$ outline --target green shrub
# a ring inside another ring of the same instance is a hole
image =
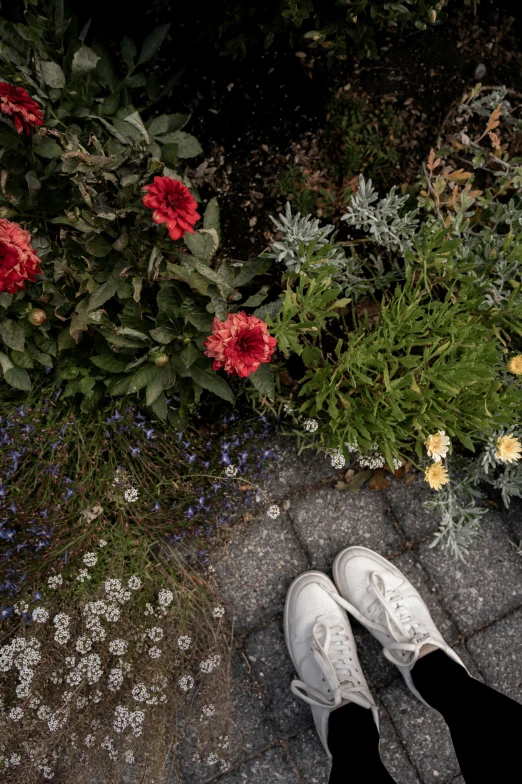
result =
[[[179,180],[199,197],[183,174],[184,162],[202,152],[198,141],[183,129],[189,118],[179,113],[152,117],[150,107],[171,89],[172,79],[160,90],[156,77],[142,71],[166,38],[168,25],[155,29],[145,40],[139,54],[132,40],[124,36],[119,53],[127,72],[120,78],[111,58],[94,37],[91,46],[85,46],[86,29],[79,34],[60,15],[58,3],[49,19],[29,7],[26,25],[1,22],[0,76],[35,95],[45,114],[45,126],[28,137],[17,134],[8,116],[0,124],[3,166],[8,174],[0,195],[0,216],[31,230],[33,246],[42,263],[42,275],[15,293],[0,293],[2,350],[0,357],[4,381],[19,389],[30,389],[30,376],[53,368],[56,387],[66,381],[64,397],[81,395],[83,412],[94,410],[105,391],[114,396],[136,395],[160,418],[180,427],[186,425],[188,410],[206,388],[231,403],[235,395],[227,382],[211,370],[211,362],[203,355],[203,340],[209,334],[213,317],[240,308],[255,309],[248,299],[250,282],[269,268],[270,261],[255,259],[233,266],[222,260],[218,271],[212,264],[220,239],[219,208],[214,198],[207,205],[200,230],[174,242],[164,227],[153,224],[151,211],[142,205],[142,189],[156,174]],[[177,397],[179,405],[168,407],[165,391]],[[45,322],[34,322],[34,310],[43,311]]]
[[[522,158],[509,158],[510,140],[515,148],[522,124],[506,98],[506,89],[483,89],[478,85],[454,110],[447,144],[432,152],[423,170],[417,198],[398,195],[394,188],[380,200],[370,181],[360,177],[358,190],[350,200],[342,218],[357,234],[344,244],[329,236],[333,227],[319,227],[316,221],[287,213],[279,228],[283,236],[273,246],[273,257],[286,266],[281,312],[270,324],[284,354],[298,353],[304,365],[291,413],[303,447],[316,445],[330,452],[333,464],[342,467],[350,453],[357,452],[362,467],[394,469],[409,459],[413,451],[418,467],[425,465],[426,439],[443,430],[456,447],[478,452],[478,462],[463,490],[449,462],[458,492],[445,484],[432,504],[444,518],[438,539],[462,558],[478,529],[477,485],[485,480],[501,491],[505,502],[522,493],[522,474],[515,454],[510,461],[495,455],[499,438],[516,432],[522,411],[521,360],[510,361],[520,354],[522,330],[522,202],[519,195],[522,172]],[[483,461],[492,460],[495,468],[488,480]],[[344,246],[351,250],[348,257],[341,256]]]

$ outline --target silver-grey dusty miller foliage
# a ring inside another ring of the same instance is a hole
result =
[[[389,250],[399,250],[403,252],[410,245],[418,223],[417,210],[413,210],[401,216],[401,212],[409,197],[397,195],[395,186],[391,188],[388,194],[378,201],[378,195],[373,187],[371,179],[366,180],[360,174],[358,190],[352,198],[341,220],[346,221],[349,225],[369,233],[376,243],[383,246]]]
[[[309,243],[315,242],[314,249],[318,250],[334,240],[330,236],[334,229],[334,225],[319,226],[319,219],[312,219],[310,214],[302,217],[300,212],[292,214],[291,204],[287,202],[284,214],[279,216],[279,220],[270,215],[272,221],[283,236],[280,240],[273,243],[271,247],[272,252],[267,254],[270,258],[274,258],[279,262],[284,262],[287,268],[293,272],[298,273],[306,258]],[[342,250],[333,246],[331,252],[325,257],[332,261],[341,260],[344,256]]]

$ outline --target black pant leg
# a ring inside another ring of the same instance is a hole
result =
[[[353,703],[349,703],[329,714],[328,746],[333,758],[329,784],[355,784],[359,782],[367,782],[373,784],[394,784],[394,780],[389,773],[382,762],[379,753],[379,734],[371,710],[362,707]]]
[[[463,667],[449,657],[441,649],[428,654],[417,661],[412,671],[414,685],[426,701],[442,714],[449,727],[457,758],[466,784],[506,784],[520,780],[520,746],[522,735],[522,705],[468,675]]]

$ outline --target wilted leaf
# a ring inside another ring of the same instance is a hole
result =
[[[64,88],[66,83],[65,76],[60,66],[56,63],[52,61],[47,61],[43,60],[40,64],[42,71],[44,81],[46,85],[52,88],[60,89]]]
[[[374,471],[368,469],[357,473],[348,485],[347,488],[350,492],[355,494],[359,492],[364,483],[370,479]]]
[[[378,469],[374,471],[373,477],[369,480],[368,484],[371,489],[376,491],[380,491],[391,486],[391,484],[384,476],[383,469]]]
[[[76,76],[81,76],[95,69],[96,65],[100,58],[92,49],[84,45],[82,45],[74,54],[72,62],[72,71]]]

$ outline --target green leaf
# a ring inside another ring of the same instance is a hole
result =
[[[111,250],[111,245],[100,235],[95,235],[86,242],[85,247],[88,253],[93,256],[98,258],[102,258],[106,256]]]
[[[53,337],[51,337],[49,332],[45,332],[40,329],[35,332],[33,336],[33,340],[35,344],[40,350],[49,354],[55,357],[57,354],[57,347],[56,342]],[[30,350],[30,343],[28,347]]]
[[[30,369],[34,368],[34,364],[33,360],[28,351],[20,351],[12,350],[11,353],[11,358],[14,363],[19,367],[26,369]]]
[[[186,322],[190,323],[194,326],[201,332],[208,334],[211,332],[214,318],[212,315],[208,315],[203,313],[198,313],[194,312],[189,314],[186,318]]]
[[[76,342],[73,336],[70,333],[68,326],[59,332],[57,342],[58,347],[58,351],[60,351],[75,347],[76,346]]]
[[[183,363],[187,369],[190,368],[200,355],[200,353],[196,346],[192,343],[189,343],[183,351],[181,351],[179,355]]]
[[[162,420],[166,420],[168,411],[166,401],[165,395],[162,391],[161,394],[151,403],[150,407],[155,414]]]
[[[134,340],[124,335],[116,334],[118,333],[104,331],[103,333],[108,343],[118,348],[124,348],[143,349],[146,345],[145,341],[140,341]]]
[[[364,484],[371,478],[373,474],[373,470],[364,470],[357,473],[348,485],[347,490],[354,494],[358,493]]]
[[[211,234],[204,234],[197,230],[193,233],[195,234],[186,233],[183,238],[185,244],[196,257],[206,259],[210,259],[214,249],[215,244]]]
[[[203,149],[198,141],[194,136],[183,131],[176,131],[174,132],[170,132],[164,135],[156,137],[157,141],[163,144],[170,143],[178,144],[178,156],[183,159],[194,157],[202,153]]]
[[[0,353],[0,365],[2,368],[4,374],[11,368],[13,367],[13,363],[5,353],[1,352]]]
[[[124,120],[136,129],[147,144],[150,144],[151,140],[149,135],[138,112],[133,112],[124,118]]]
[[[1,292],[0,295],[0,306],[6,309],[11,305],[13,298],[13,294],[11,294],[7,292]],[[1,145],[1,140],[0,143]]]
[[[86,376],[80,379],[78,387],[78,391],[84,394],[88,393],[95,385],[95,379],[89,376]]]
[[[456,434],[459,440],[465,448],[469,449],[470,451],[475,452],[475,448],[473,442],[468,436],[461,432]]]
[[[128,390],[129,393],[134,393],[145,386],[146,386],[157,376],[158,367],[152,363],[147,363],[141,367],[133,376],[130,384]]]
[[[265,285],[263,285],[256,294],[251,295],[243,304],[242,302],[242,307],[255,307],[259,306],[263,302],[267,295],[269,287]]]
[[[88,309],[89,311],[98,309],[102,305],[108,300],[113,297],[117,290],[118,281],[111,275],[106,282],[102,284],[90,294]]]
[[[155,29],[146,37],[142,47],[138,62],[138,65],[144,64],[150,60],[159,49],[165,39],[171,24],[166,24],[160,26]]]
[[[254,311],[254,315],[261,319],[266,320],[267,317],[270,317],[273,321],[281,311],[283,307],[284,301],[284,297],[279,299],[262,305]]]
[[[0,146],[5,147],[12,150],[15,150],[20,147],[21,144],[20,139],[13,127],[9,127],[0,122]]]
[[[146,391],[146,404],[149,406],[154,402],[163,391],[163,368],[157,367],[156,370],[158,371],[155,377],[151,380],[147,386]]]
[[[25,343],[25,334],[23,329],[19,323],[7,318],[0,319],[0,338],[2,339],[6,346],[17,351],[23,351]]]
[[[31,382],[27,371],[15,365],[14,365],[4,373],[4,377],[7,383],[13,387],[20,390],[27,391],[31,391]]]
[[[111,354],[102,354],[94,357],[90,357],[91,362],[99,368],[108,372],[120,373],[124,371],[127,363],[124,361],[119,360]]]
[[[234,395],[229,385],[214,371],[209,370],[193,364],[188,370],[188,372],[195,382],[205,389],[212,392],[230,403],[234,403]]]
[[[164,114],[153,119],[146,125],[150,136],[155,137],[171,132],[179,131],[189,121],[189,115],[178,113],[170,115]]]
[[[221,238],[220,210],[217,197],[214,197],[210,199],[205,210],[203,222],[204,229],[214,229],[217,233],[219,241]]]
[[[309,344],[306,344],[303,349],[302,356],[301,354],[304,364],[309,368],[313,368],[317,367],[321,357],[321,353],[320,349]]]
[[[74,54],[72,62],[72,73],[78,76],[83,76],[96,68],[96,65],[100,58],[92,49],[84,45],[82,45]]]
[[[245,262],[241,268],[239,268],[234,280],[234,287],[239,288],[245,285],[257,275],[264,273],[269,269],[272,263],[271,259],[255,258]]]
[[[57,89],[63,89],[66,83],[65,76],[60,66],[56,62],[42,60],[40,64],[44,81],[47,86]]]
[[[52,139],[49,136],[33,135],[33,148],[35,153],[41,157],[49,159],[57,158],[61,155],[62,151],[61,147]]]
[[[121,56],[129,71],[134,67],[134,59],[137,53],[136,45],[131,38],[124,34],[121,44],[120,53],[121,51]]]
[[[124,335],[130,338],[141,341],[150,342],[150,337],[145,333],[135,329],[128,327],[120,327],[116,330],[118,335]]]
[[[149,331],[151,336],[154,341],[163,345],[166,345],[176,338],[177,334],[177,331],[168,327],[158,327]]]
[[[256,389],[261,394],[273,400],[275,397],[275,386],[273,377],[269,363],[262,363],[256,372],[250,374],[249,378]]]

